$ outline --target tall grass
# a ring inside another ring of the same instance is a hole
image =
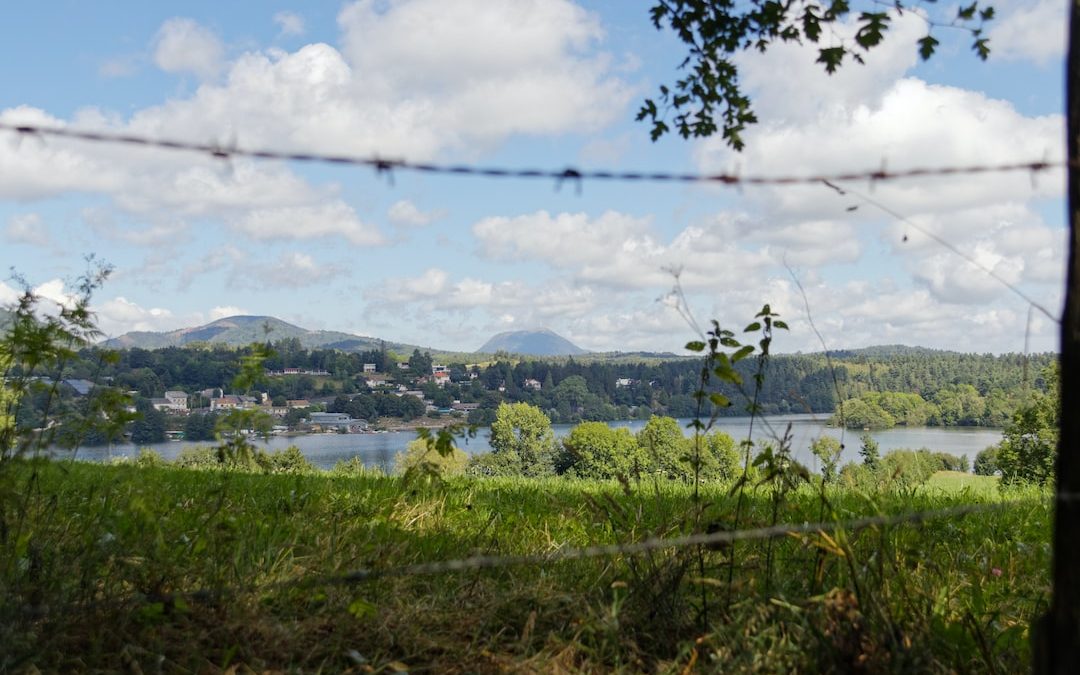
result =
[[[676,534],[695,504],[691,486],[661,482],[642,490],[628,484],[557,479],[409,480],[357,471],[273,473],[20,461],[11,473],[19,481],[34,472],[38,484],[19,539],[0,550],[0,671],[73,670],[213,671],[234,665],[327,672],[424,666],[435,672],[517,670],[680,671],[692,661],[725,671],[829,670],[1010,672],[1022,669],[1028,657],[1027,627],[1048,599],[1050,500],[1040,489],[1011,493],[1016,505],[958,519],[932,519],[920,525],[862,530],[741,543],[729,609],[701,629],[701,588],[719,608],[731,559],[726,547],[707,548],[700,568],[694,550],[660,550],[646,554],[427,576],[386,576],[359,584],[334,583],[332,578],[359,568],[388,571],[403,565],[469,556],[550,553],[569,547]],[[840,519],[1000,500],[999,493],[935,488],[868,494],[828,487],[831,516]],[[789,492],[779,506],[767,490],[745,490],[742,526],[817,520],[821,491],[808,486]],[[727,485],[699,485],[704,521],[726,518],[736,507]]]

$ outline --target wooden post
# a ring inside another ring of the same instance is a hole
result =
[[[1080,160],[1080,0],[1070,2],[1069,42],[1066,67],[1066,94],[1068,178],[1067,182],[1068,254],[1064,307],[1062,316],[1060,352],[1061,422],[1056,470],[1057,480],[1054,521],[1053,596],[1049,615],[1044,619],[1035,645],[1036,671],[1064,675],[1080,674],[1080,171],[1077,167]]]

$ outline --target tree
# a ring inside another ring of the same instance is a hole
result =
[[[634,437],[627,428],[613,428],[603,422],[585,422],[576,426],[563,441],[563,451],[558,462],[559,472],[583,478],[604,479],[634,476],[644,469],[648,461]]]
[[[832,483],[838,475],[838,469],[842,446],[838,440],[829,436],[821,436],[811,443],[811,453],[820,460],[821,466],[822,479],[824,483]]]
[[[135,444],[147,444],[163,442],[166,438],[165,431],[165,415],[158,410],[146,399],[141,399],[137,402],[136,409],[140,416],[132,423],[131,432],[131,441]]]
[[[863,459],[863,463],[869,470],[877,470],[880,460],[879,446],[876,440],[869,434],[864,433],[860,438],[861,442],[860,455]]]
[[[976,475],[991,476],[998,474],[997,460],[998,450],[998,446],[994,445],[986,448],[978,453],[974,461],[974,472]]]
[[[556,446],[550,420],[539,408],[525,403],[502,404],[497,408],[495,420],[492,424],[490,444],[494,454],[500,455],[500,462],[517,475],[532,476],[552,475],[555,471]]]
[[[444,455],[437,451],[423,438],[417,438],[410,442],[403,453],[398,453],[395,457],[395,473],[404,474],[411,470],[442,476],[454,476],[464,474],[469,457],[465,452],[456,447],[452,447],[450,454]]]
[[[636,435],[637,443],[650,461],[650,467],[653,472],[670,479],[685,479],[687,475],[686,466],[689,455],[686,439],[678,422],[672,417],[653,416]]]
[[[1000,472],[1002,484],[1034,483],[1043,485],[1052,479],[1058,439],[1058,428],[1055,423],[1056,402],[1042,396],[1038,401],[1017,411],[1004,431],[1001,443],[997,446],[996,467]]]

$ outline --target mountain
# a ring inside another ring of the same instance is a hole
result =
[[[284,339],[297,338],[306,349],[322,348],[355,351],[378,349],[382,343],[378,339],[334,331],[308,330],[270,316],[234,316],[217,320],[206,325],[167,332],[134,331],[106,341],[105,346],[112,348],[133,348],[154,349],[173,346],[182,346],[197,342],[227,345],[233,347],[243,346],[256,342],[276,342]],[[415,346],[388,342],[385,347],[397,351],[411,351]]]
[[[588,354],[587,350],[581,349],[566,339],[547,329],[531,331],[527,330],[504,332],[498,334],[489,339],[477,352],[490,354],[500,351],[518,354],[537,356],[555,356]]]

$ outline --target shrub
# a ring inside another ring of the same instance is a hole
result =
[[[999,471],[998,466],[998,457],[999,447],[996,445],[992,445],[979,452],[974,461],[974,473],[978,475],[989,476],[997,475]]]
[[[397,453],[395,457],[395,473],[402,475],[409,471],[418,470],[428,474],[436,474],[443,477],[463,475],[469,462],[469,456],[463,451],[456,447],[452,448],[451,454],[444,456],[431,447],[425,439],[417,438],[409,443],[405,451]]]

